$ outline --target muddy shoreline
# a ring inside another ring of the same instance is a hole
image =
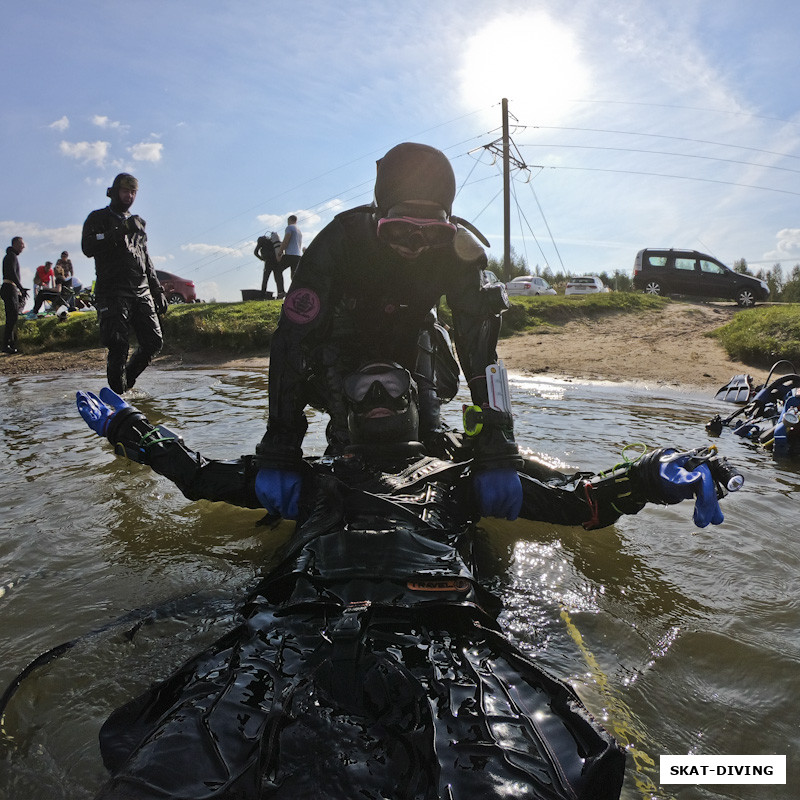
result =
[[[497,351],[509,370],[530,375],[544,374],[557,378],[636,382],[714,392],[735,374],[748,373],[760,384],[766,379],[768,371],[731,360],[716,340],[704,335],[729,321],[737,309],[730,304],[695,303],[671,303],[662,310],[632,314],[618,314],[592,320],[571,321],[561,326],[545,326],[501,340]],[[67,371],[78,372],[105,372],[105,351],[99,347],[88,350],[0,356],[0,376],[41,374]],[[239,357],[217,351],[192,351],[183,353],[174,352],[159,356],[153,366],[164,370],[207,366],[235,369],[268,369],[268,356],[243,355]]]

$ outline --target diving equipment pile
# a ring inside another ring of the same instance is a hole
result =
[[[718,400],[733,397],[746,398],[744,405],[725,419],[717,414],[705,427],[711,435],[719,436],[725,427],[731,428],[734,434],[757,444],[780,458],[794,458],[800,456],[800,377],[789,362],[775,362],[764,385],[745,394],[741,379],[746,376],[737,376],[717,393]],[[772,380],[772,376],[776,368],[783,363],[789,364],[793,371]]]

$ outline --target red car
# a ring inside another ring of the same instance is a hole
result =
[[[172,304],[189,303],[198,302],[194,282],[180,277],[174,274],[160,270],[156,270],[156,274],[159,281],[164,289],[167,301]]]

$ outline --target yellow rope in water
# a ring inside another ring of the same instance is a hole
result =
[[[637,728],[634,715],[625,702],[615,695],[608,679],[591,650],[587,646],[578,628],[572,621],[566,609],[562,607],[560,615],[566,626],[568,632],[580,651],[609,709],[610,725],[613,735],[632,757],[635,765],[634,781],[643,798],[650,800],[658,788],[646,773],[656,773],[656,766],[654,758],[641,748],[641,743],[637,746],[633,742],[643,743],[646,737]]]

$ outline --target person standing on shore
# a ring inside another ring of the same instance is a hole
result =
[[[118,174],[107,192],[110,202],[109,206],[91,212],[84,223],[82,237],[82,251],[87,257],[95,259],[96,276],[95,291],[102,346],[108,348],[107,376],[110,388],[120,394],[133,387],[136,380],[162,348],[163,338],[159,317],[167,312],[167,302],[148,252],[144,219],[129,212],[138,192],[138,179],[127,173]],[[130,327],[134,331],[139,347],[128,360]]]
[[[21,237],[17,236],[12,239],[11,244],[7,249],[2,265],[2,286],[0,290],[3,299],[5,312],[5,324],[3,344],[3,352],[10,354],[15,354],[19,352],[16,345],[17,338],[16,329],[19,313],[27,298],[28,291],[22,286],[18,256],[26,246]]]
[[[278,257],[280,261],[281,270],[290,269],[290,281],[293,279],[302,254],[302,234],[296,224],[298,219],[294,214],[288,217],[284,238],[278,250]]]
[[[285,295],[282,267],[279,261],[278,250],[280,243],[277,233],[272,232],[270,236],[264,235],[258,238],[253,254],[264,263],[261,291],[266,293],[269,276],[274,275],[276,285],[277,299],[282,299]]]

